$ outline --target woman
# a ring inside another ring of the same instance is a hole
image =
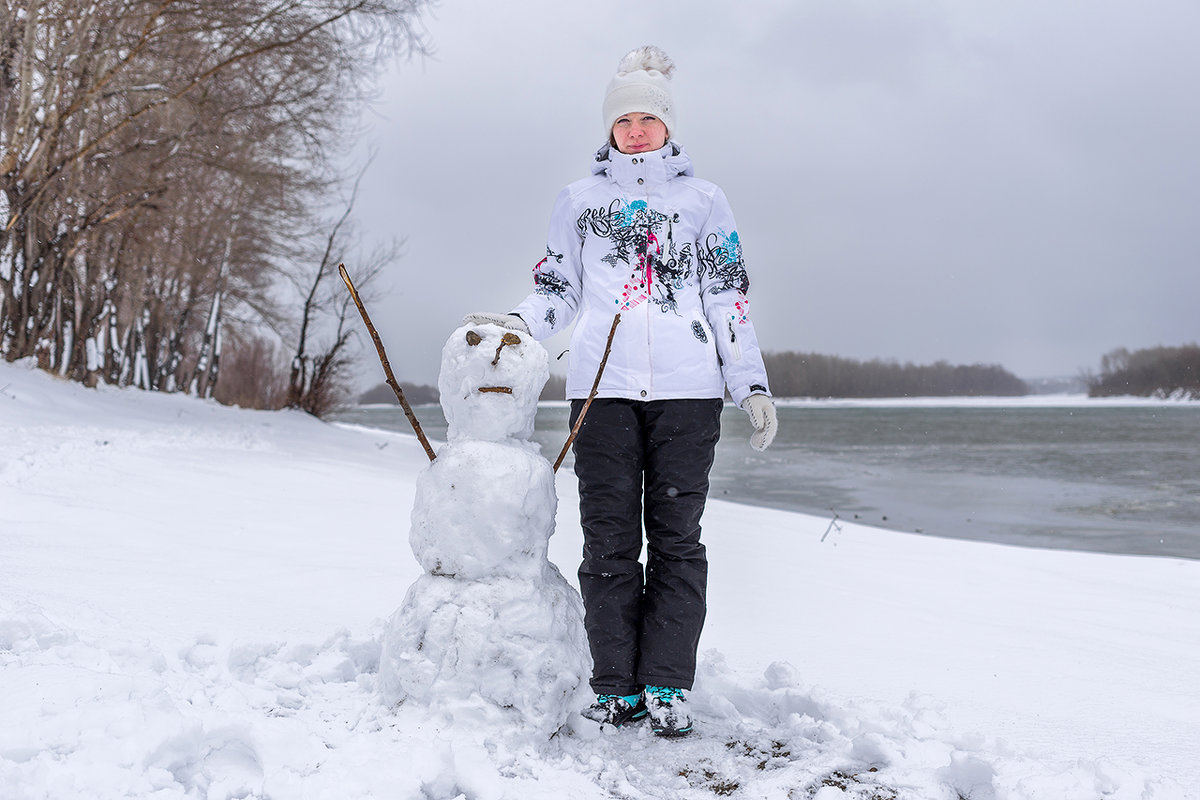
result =
[[[776,433],[776,416],[746,301],[748,281],[734,219],[721,189],[692,175],[690,159],[671,137],[676,125],[671,89],[672,62],[660,49],[647,46],[626,54],[608,87],[602,109],[609,142],[596,153],[591,176],[569,185],[558,196],[551,220],[546,256],[534,269],[534,291],[510,314],[472,314],[466,324],[498,323],[544,339],[574,323],[566,388],[573,427],[597,374],[616,313],[620,316],[598,391],[573,446],[585,542],[579,578],[594,669],[590,684],[598,699],[583,715],[614,727],[649,716],[656,735],[680,736],[692,730],[683,690],[692,689],[698,643],[705,615],[707,564],[699,522],[704,507],[726,388],[756,426],[751,445],[764,450]],[[643,503],[647,558],[644,572],[641,563]]]

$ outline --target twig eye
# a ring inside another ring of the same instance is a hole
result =
[[[466,340],[468,345],[473,347],[481,343],[482,338],[479,334],[472,330],[471,330],[466,333]]]
[[[501,339],[501,343],[497,349],[495,357],[491,363],[494,367],[498,362],[501,352],[505,346],[519,345],[521,341],[520,337],[516,334],[511,332],[506,332]]]

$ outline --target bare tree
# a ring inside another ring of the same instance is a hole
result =
[[[425,48],[417,24],[426,0],[231,0],[217,4],[193,0],[26,0],[0,3],[0,353],[10,360],[34,355],[43,366],[84,381],[113,380],[168,391],[183,387],[210,393],[217,345],[224,328],[265,329],[283,337],[292,324],[277,299],[280,281],[294,283],[304,259],[294,243],[314,228],[314,210],[340,178],[330,166],[348,119],[383,56]],[[229,340],[234,346],[254,339],[239,334]]]
[[[398,257],[401,244],[395,241],[364,257],[348,259],[348,249],[356,237],[352,216],[361,180],[371,166],[372,156],[359,172],[341,212],[329,226],[323,241],[319,243],[320,253],[316,268],[308,277],[307,287],[297,282],[296,289],[302,296],[299,328],[290,372],[287,405],[321,416],[346,400],[349,387],[344,380],[349,374],[352,355],[350,345],[357,329],[349,322],[352,300],[336,277],[337,265],[346,261],[352,262],[360,295],[365,291],[369,299],[379,272]]]
[[[1093,397],[1125,395],[1187,398],[1200,401],[1200,346],[1192,343],[1174,347],[1162,346],[1131,351],[1126,348],[1119,348],[1104,355],[1101,360],[1100,374],[1088,378],[1088,394]]]

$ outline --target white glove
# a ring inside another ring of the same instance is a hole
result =
[[[742,402],[740,407],[748,414],[755,430],[750,439],[751,446],[758,451],[763,451],[770,445],[774,438],[778,428],[776,409],[771,399],[763,394],[751,394]]]
[[[485,312],[467,314],[463,319],[462,325],[472,325],[491,324],[496,325],[530,335],[532,335],[527,325],[520,316],[513,314],[501,314]]]

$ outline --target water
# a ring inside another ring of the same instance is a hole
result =
[[[1200,404],[1063,406],[1013,405],[924,406],[805,404],[779,407],[780,431],[772,447],[760,455],[748,446],[749,422],[743,411],[727,405],[722,419],[723,433],[712,474],[711,497],[937,536],[1051,548],[1200,559]],[[548,460],[555,460],[568,434],[566,405],[554,404],[539,408],[535,436]],[[386,429],[412,432],[399,407],[366,407],[343,412],[337,419]],[[439,405],[419,406],[415,411],[429,438],[444,439],[446,427]]]

